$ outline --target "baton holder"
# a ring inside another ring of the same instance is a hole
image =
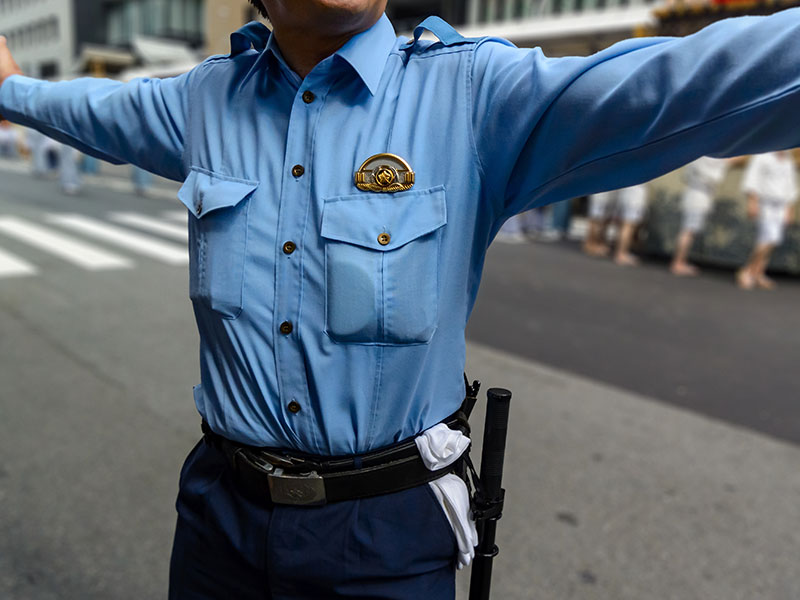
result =
[[[490,594],[493,558],[500,552],[495,542],[497,521],[501,518],[505,492],[502,486],[502,478],[511,395],[510,391],[499,388],[492,388],[487,391],[488,400],[481,458],[480,486],[477,490],[473,503],[473,514],[478,532],[479,542],[472,565],[469,600],[489,600]]]

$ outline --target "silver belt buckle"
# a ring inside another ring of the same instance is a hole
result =
[[[284,474],[282,468],[276,468],[273,472],[268,474],[268,480],[271,498],[274,503],[279,504],[303,506],[319,506],[327,503],[323,477],[315,471],[294,475]]]

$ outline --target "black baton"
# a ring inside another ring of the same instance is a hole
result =
[[[474,509],[479,541],[472,565],[469,600],[489,600],[490,594],[493,559],[498,554],[499,550],[495,543],[497,521],[501,518],[504,496],[502,485],[502,478],[511,396],[511,391],[500,388],[492,388],[487,391],[488,400],[484,431],[480,470],[480,478],[481,488],[478,492]]]

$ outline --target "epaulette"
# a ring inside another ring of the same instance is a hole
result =
[[[252,48],[259,52],[265,49],[271,33],[269,29],[264,24],[257,21],[252,21],[231,34],[230,38],[231,46],[231,51],[230,56],[234,57]]]
[[[420,25],[416,27],[413,34],[413,38],[405,48],[412,49],[419,40],[424,31],[428,31],[438,38],[442,45],[448,47],[475,41],[464,37],[460,34],[449,24],[439,17],[435,16],[431,16],[424,20]]]

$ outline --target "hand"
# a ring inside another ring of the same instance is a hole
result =
[[[22,71],[16,63],[7,46],[7,41],[4,36],[0,36],[0,85],[1,87],[7,77],[17,74],[21,75]]]

